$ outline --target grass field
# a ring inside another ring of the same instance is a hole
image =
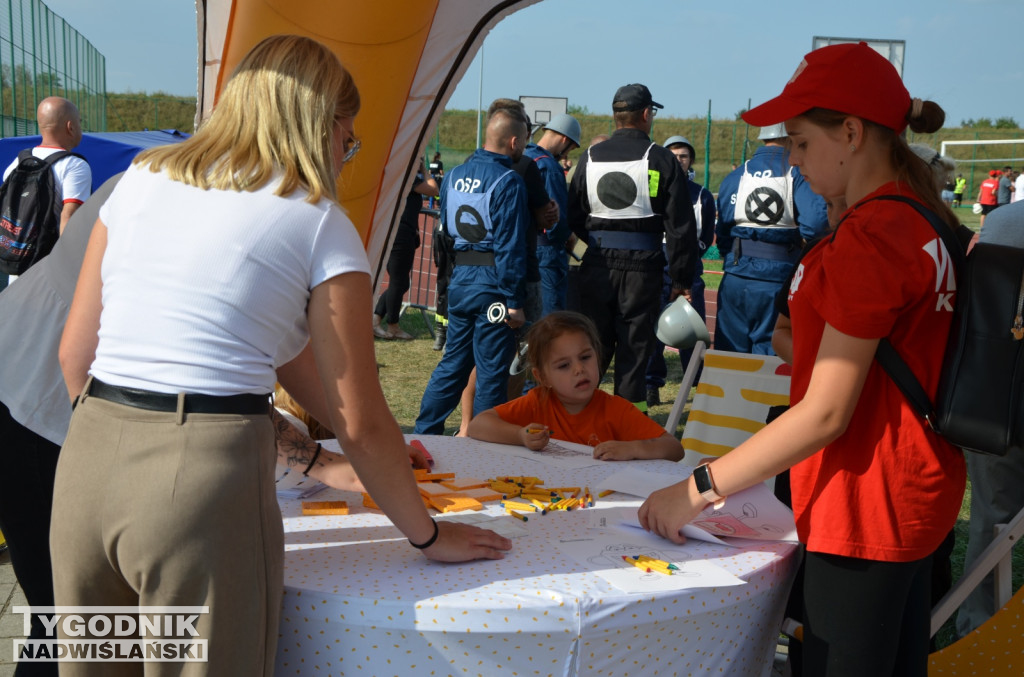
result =
[[[441,354],[432,350],[432,336],[420,313],[414,309],[408,309],[401,319],[401,326],[415,337],[413,341],[376,341],[376,350],[383,388],[392,412],[404,432],[411,432],[427,382]],[[664,425],[678,392],[683,370],[677,355],[671,351],[666,354],[669,370],[667,384],[661,391],[662,405],[653,407],[650,412],[653,419]],[[970,485],[968,485],[956,527],[956,546],[952,556],[954,580],[961,576],[967,542],[967,524],[970,514]],[[1024,550],[1018,547],[1014,550],[1013,567],[1013,589],[1017,590],[1024,582]],[[979,218],[967,206],[956,210],[957,216],[967,225],[978,231]],[[940,647],[949,644],[953,637],[951,621],[937,634]],[[457,410],[448,420],[446,435],[457,431],[461,413]],[[717,289],[720,275],[704,274],[709,289]],[[705,270],[721,269],[721,261],[705,260]],[[610,372],[602,382],[601,388],[612,393]],[[686,412],[681,423],[685,424]]]

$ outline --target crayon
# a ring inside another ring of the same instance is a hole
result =
[[[532,428],[527,428],[527,432],[530,434],[537,434],[545,431],[548,429],[545,427],[538,428],[536,427],[530,427]]]
[[[597,497],[605,497],[613,493],[615,493],[615,490],[610,489],[600,492]]]
[[[675,565],[669,562],[662,560],[655,559],[645,555],[638,555],[633,557],[638,560],[657,564],[666,568],[674,570],[678,570],[680,568]]]
[[[527,516],[515,511],[511,509],[506,509],[506,512],[510,515],[526,523],[528,520]]]
[[[434,465],[434,460],[430,453],[425,448],[421,441],[417,440],[412,440],[409,444],[419,450],[423,454],[429,465]]]

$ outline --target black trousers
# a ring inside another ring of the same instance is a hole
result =
[[[400,316],[403,297],[410,287],[410,274],[414,261],[416,251],[420,243],[418,233],[414,230],[399,226],[387,264],[387,270],[389,278],[388,286],[384,293],[379,297],[373,314],[383,317],[388,324],[398,324]]]
[[[0,402],[0,478],[4,479],[0,491],[0,527],[7,541],[14,572],[30,606],[54,606],[54,599],[49,541],[49,533],[55,472],[60,447],[23,426],[12,418],[6,405]],[[57,675],[57,663],[18,663],[15,675],[21,677],[32,675]],[[30,639],[45,639],[44,627],[37,617],[33,615]]]
[[[652,271],[636,271],[613,269],[585,262],[580,271],[580,290],[582,313],[595,322],[601,342],[602,372],[606,370],[615,357],[614,393],[632,402],[645,402],[647,365],[655,346],[655,330],[661,307],[662,272],[660,268]]]
[[[931,556],[916,561],[903,563],[873,561],[806,551],[804,563],[804,615],[803,674],[818,677],[926,677],[930,629]]]

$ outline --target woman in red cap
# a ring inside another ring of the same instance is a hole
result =
[[[897,195],[923,204],[953,229],[957,219],[940,199],[927,165],[910,150],[902,133],[907,126],[921,134],[939,130],[945,114],[936,103],[911,98],[893,66],[870,47],[861,43],[829,46],[807,54],[781,95],[744,114],[744,120],[759,127],[784,121],[792,144],[791,159],[815,191],[827,199],[843,197],[850,206],[833,234],[808,253],[797,268],[789,291],[794,355],[790,410],[730,453],[695,470],[693,478],[652,494],[640,509],[641,524],[663,537],[682,542],[679,529],[709,505],[791,467],[793,506],[799,537],[805,548],[804,675],[927,675],[930,556],[955,524],[966,482],[963,454],[933,433],[914,411],[873,356],[881,338],[887,337],[934,399],[955,296],[955,281],[949,256],[933,228],[910,204],[881,198]]]

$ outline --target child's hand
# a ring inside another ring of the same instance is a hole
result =
[[[522,444],[533,451],[541,451],[548,443],[550,439],[550,430],[544,425],[536,423],[531,423],[521,429],[519,435]]]
[[[621,461],[638,459],[643,457],[637,453],[638,451],[636,442],[613,441],[607,441],[601,443],[594,447],[593,457],[598,460],[611,461]]]

